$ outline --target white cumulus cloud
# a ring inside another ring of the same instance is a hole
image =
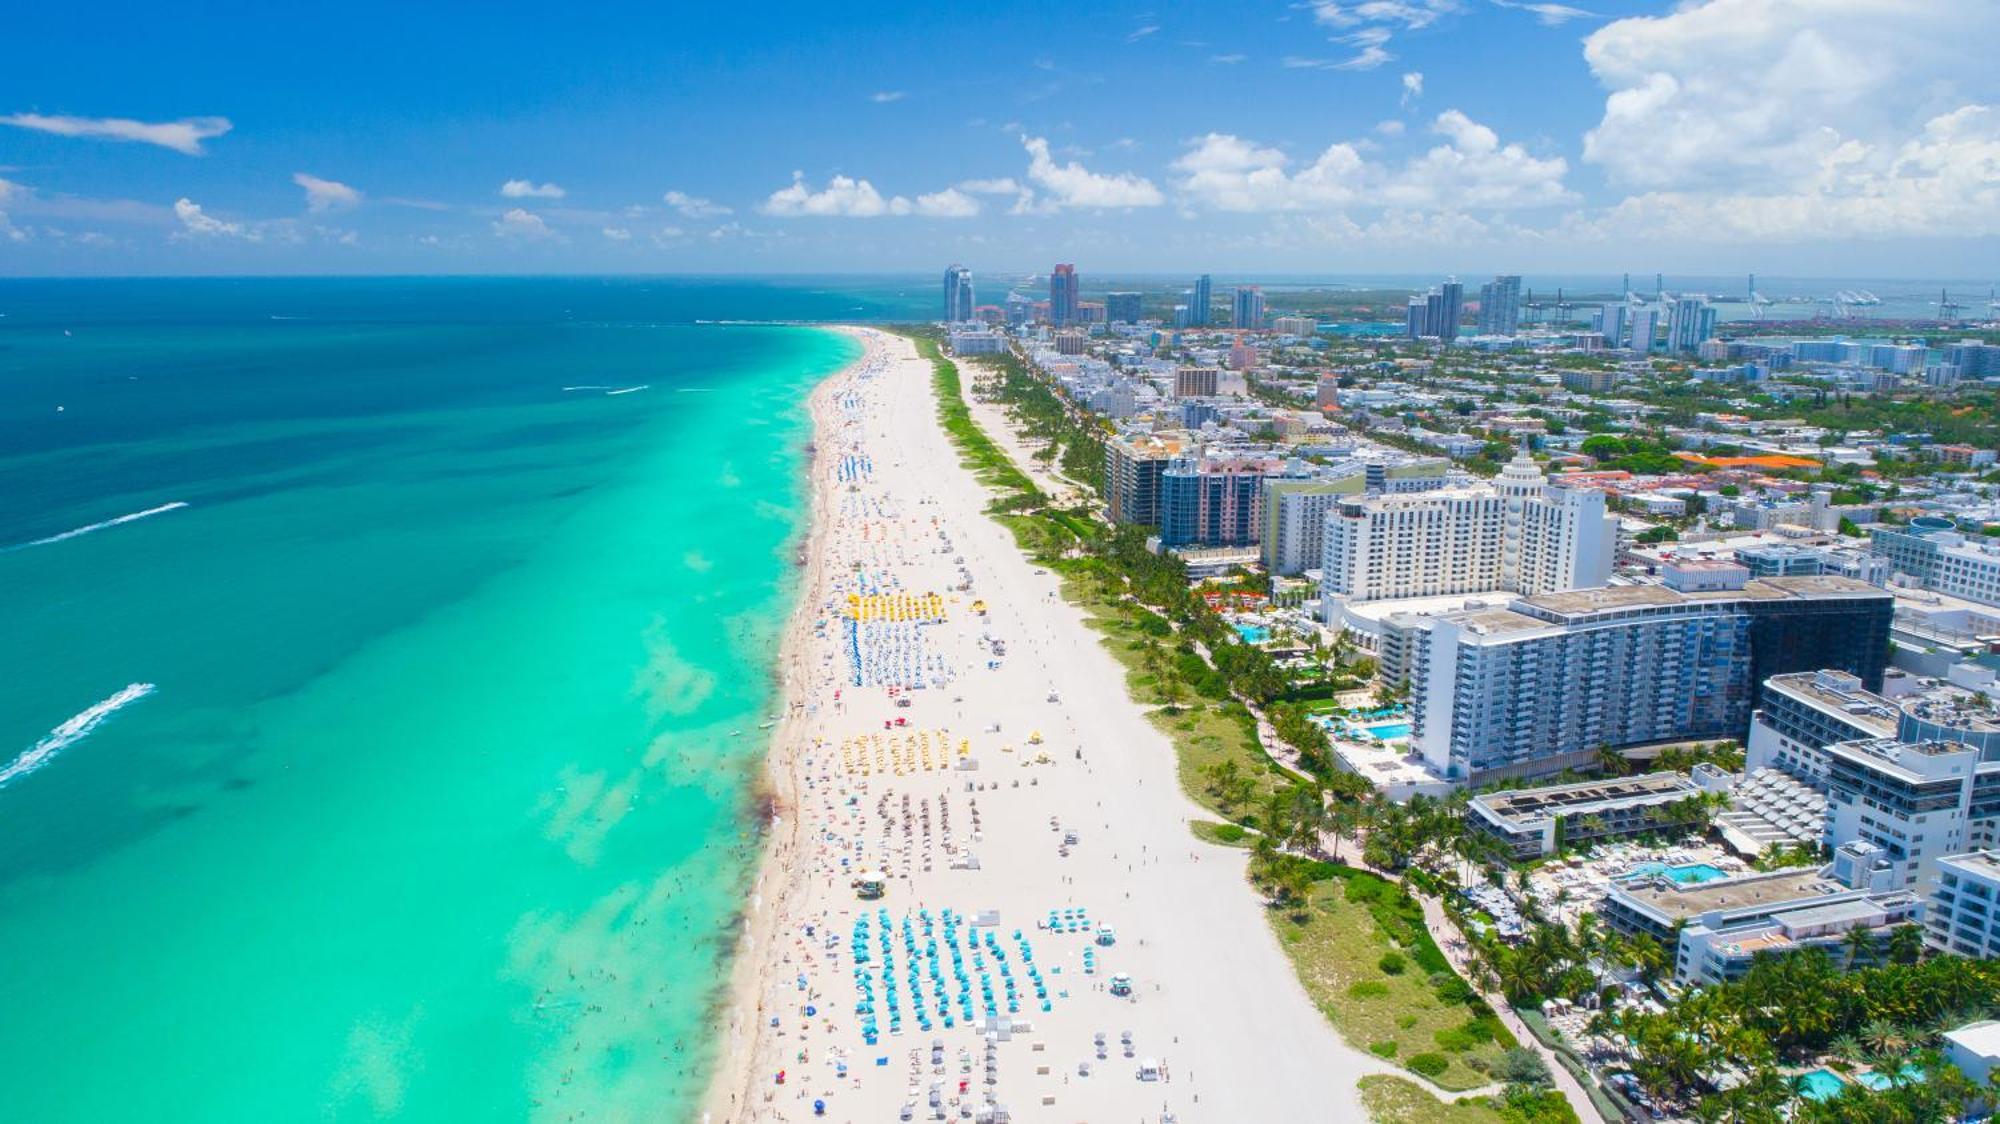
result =
[[[206,214],[201,206],[182,196],[174,203],[173,212],[181,225],[183,235],[193,237],[240,237],[246,233],[243,223],[225,221]]]
[[[1849,162],[1865,148],[1876,156],[1909,138],[1934,116],[2000,95],[1982,56],[2000,37],[2000,6],[1990,2],[1953,5],[1914,4],[1901,0],[1708,0],[1682,6],[1668,15],[1619,20],[1594,31],[1585,41],[1585,61],[1607,93],[1602,119],[1585,137],[1583,159],[1600,164],[1617,181],[1642,187],[1777,186],[1819,171],[1828,161]]]
[[[833,176],[824,189],[815,191],[806,184],[802,172],[795,172],[792,184],[771,194],[761,208],[766,214],[782,216],[853,217],[877,217],[893,213],[892,201],[883,197],[870,182],[839,175]],[[902,199],[903,209],[907,213],[908,201]]]
[[[491,224],[494,234],[509,241],[526,242],[555,241],[559,235],[538,215],[521,208],[514,208],[507,211],[497,220]]]
[[[958,218],[973,217],[980,213],[981,205],[974,197],[956,188],[947,188],[942,191],[918,195],[914,201],[915,213],[931,217]]]
[[[1652,238],[1704,242],[1757,241],[1812,241],[1835,235],[1845,238],[1885,238],[1903,236],[1976,237],[2000,235],[2000,107],[1969,106],[1932,118],[1915,137],[1882,156],[1866,155],[1849,162],[1833,162],[1819,175],[1807,177],[1788,190],[1757,192],[1703,191],[1654,191],[1623,199],[1605,218],[1606,228],[1644,232]]]
[[[146,122],[125,118],[96,118],[28,113],[0,116],[1,124],[63,136],[145,143],[167,148],[188,155],[203,155],[203,141],[223,135],[231,130],[233,124],[226,118],[214,116],[185,118],[170,122]]]
[[[528,179],[511,179],[503,183],[498,192],[504,197],[514,199],[529,198],[552,199],[562,199],[567,195],[566,190],[557,184],[550,182],[537,185]]]
[[[1090,171],[1078,162],[1058,163],[1052,158],[1047,139],[1023,135],[1020,141],[1031,157],[1027,178],[1040,192],[1040,207],[1098,209],[1155,206],[1164,203],[1164,196],[1150,180],[1130,173],[1104,174]]]
[[[308,212],[321,213],[350,208],[359,204],[362,198],[362,193],[349,185],[302,172],[293,174],[293,182],[305,191]]]
[[[1894,0],[1696,0],[1661,16],[1617,20],[1585,39],[1585,60],[1607,94],[1601,120],[1584,137],[1583,157],[1637,193],[1615,206],[1611,218],[1706,241],[1854,236],[1989,234],[2000,229],[2000,88],[1985,57],[2000,36],[2000,3],[1920,4]]]
[[[632,236],[628,228],[607,227],[602,228],[601,233],[606,239],[616,242],[629,242]]]
[[[730,207],[718,204],[709,199],[670,189],[662,196],[664,202],[685,217],[699,218],[716,217],[732,213]]]
[[[803,172],[795,172],[792,185],[771,193],[759,209],[765,214],[784,217],[837,217],[864,218],[913,215],[944,218],[964,218],[980,214],[980,205],[972,195],[956,187],[919,195],[914,200],[900,195],[884,196],[868,180],[839,175],[831,177],[824,188],[816,190],[806,183]]]
[[[1280,149],[1232,135],[1211,133],[1194,141],[1172,167],[1179,176],[1176,186],[1187,202],[1214,210],[1242,212],[1336,210],[1348,207],[1382,207],[1409,210],[1509,210],[1569,202],[1574,198],[1564,184],[1568,163],[1560,157],[1537,157],[1517,143],[1503,144],[1495,132],[1455,109],[1438,114],[1430,129],[1445,141],[1401,165],[1370,159],[1359,146],[1345,141],[1331,144],[1309,164],[1294,169],[1292,159]]]

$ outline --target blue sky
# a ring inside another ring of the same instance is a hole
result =
[[[1346,272],[1625,270],[1986,277],[2000,242],[2000,80],[1980,51],[2000,38],[2000,0],[1574,0],[1315,0],[1197,5],[516,5],[424,9],[359,1],[312,11],[237,4],[25,6],[10,15],[8,63],[0,79],[0,274],[930,270],[951,259],[998,271],[1073,259],[1091,271]]]

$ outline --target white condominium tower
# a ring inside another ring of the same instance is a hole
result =
[[[1505,591],[1529,596],[1604,585],[1611,575],[1616,546],[1616,523],[1601,491],[1550,487],[1544,473],[1523,450],[1491,484],[1403,495],[1372,495],[1339,502],[1325,518],[1322,593],[1329,600],[1364,601]]]

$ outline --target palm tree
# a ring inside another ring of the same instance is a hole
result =
[[[1668,955],[1665,947],[1661,941],[1647,933],[1639,933],[1630,938],[1626,943],[1627,956],[1644,981],[1650,985],[1656,982],[1668,964]]]
[[[1336,797],[1329,807],[1327,827],[1333,842],[1333,858],[1337,863],[1340,859],[1340,845],[1344,837],[1350,837],[1356,832],[1362,818],[1362,807],[1352,799],[1344,797]]]
[[[1901,1056],[1909,1047],[1909,1038],[1903,1028],[1885,1019],[1876,1019],[1868,1023],[1857,1036],[1866,1049],[1876,1054]]]
[[[1916,924],[1904,924],[1898,926],[1890,932],[1887,943],[1887,954],[1889,959],[1898,964],[1914,964],[1921,958],[1924,948],[1924,940],[1922,931]]]
[[[1630,762],[1620,753],[1615,750],[1607,743],[1599,746],[1597,753],[1597,762],[1606,774],[1612,776],[1623,776],[1631,770]]]
[[[1876,943],[1871,929],[1864,924],[1857,923],[1843,936],[1842,943],[1845,954],[1845,968],[1852,969],[1857,962],[1874,959],[1876,950]]]
[[[1258,825],[1264,836],[1275,847],[1282,847],[1289,839],[1293,830],[1291,818],[1292,802],[1286,790],[1275,790],[1265,796],[1258,814]]]
[[[1302,783],[1291,786],[1285,791],[1291,827],[1288,839],[1292,846],[1309,854],[1316,855],[1322,852],[1321,838],[1329,819],[1326,803],[1322,790],[1316,784]]]

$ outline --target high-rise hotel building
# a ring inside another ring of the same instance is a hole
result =
[[[1866,685],[1879,686],[1887,654],[1893,599],[1885,590],[1835,575],[1748,580],[1744,568],[1717,563],[1692,574],[1669,573],[1669,583],[1570,591],[1516,599],[1505,608],[1481,607],[1420,619],[1407,637],[1413,745],[1439,775],[1469,784],[1590,765],[1601,748],[1744,735],[1766,678],[1827,667],[1849,672]]]
[[[1604,585],[1611,575],[1616,547],[1616,522],[1601,491],[1551,487],[1541,469],[1523,451],[1489,484],[1402,495],[1366,495],[1337,502],[1325,518],[1321,593],[1328,603],[1509,591],[1529,595]]]

